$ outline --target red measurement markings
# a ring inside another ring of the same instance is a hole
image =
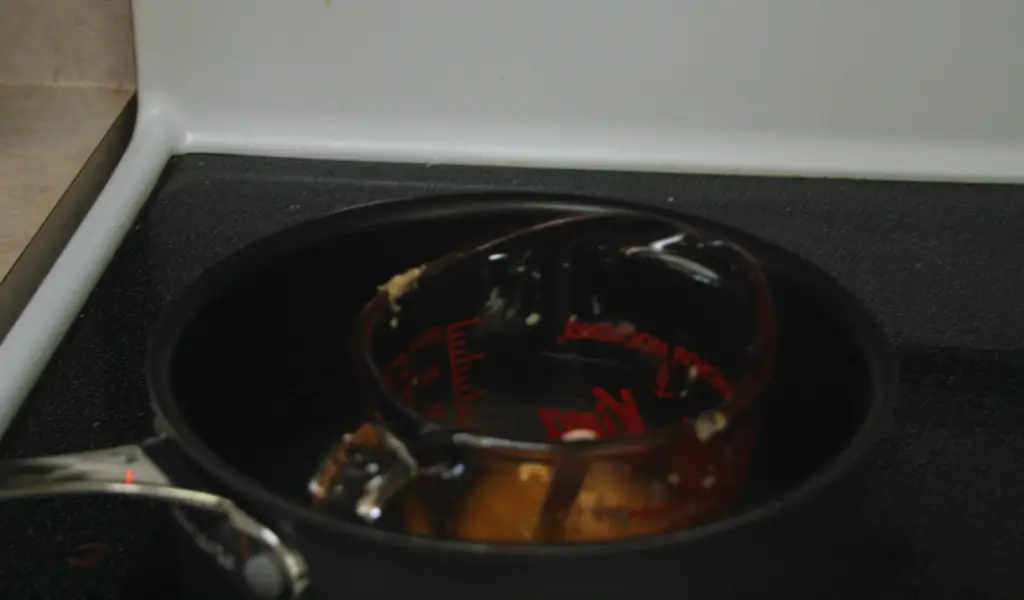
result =
[[[444,329],[440,326],[436,326],[419,333],[393,360],[388,368],[386,380],[404,404],[411,405],[413,401],[414,389],[429,384],[438,379],[439,374],[437,365],[427,365],[417,369],[415,374],[409,363],[414,361],[417,353],[428,347],[443,342],[444,338]]]
[[[656,384],[653,392],[656,397],[663,399],[675,397],[679,394],[669,390],[672,372],[671,365],[668,361],[664,361],[659,364],[656,374]]]
[[[405,352],[410,355],[414,354],[429,346],[436,344],[441,343],[444,337],[444,329],[440,326],[434,326],[422,332],[411,341]]]
[[[470,421],[470,410],[472,402],[486,395],[486,391],[473,388],[469,375],[471,363],[484,357],[484,353],[469,353],[465,329],[477,323],[480,319],[474,318],[449,324],[445,329],[447,341],[453,400],[456,412],[456,422],[461,426],[467,426]]]
[[[589,323],[574,321],[567,321],[563,334],[565,339],[589,339],[622,345],[628,348],[639,350],[664,356],[668,356],[669,343],[649,333],[637,332],[630,327],[608,322]]]
[[[724,397],[730,397],[733,392],[729,383],[719,370],[715,367],[705,362],[695,353],[681,346],[675,345],[673,352],[672,359],[676,364],[683,365],[696,366],[699,376],[704,379]]]
[[[657,355],[671,360],[674,364],[689,367],[696,367],[700,376],[725,397],[731,396],[732,392],[731,385],[717,368],[705,362],[699,355],[680,345],[671,345],[664,340],[649,333],[638,332],[630,328],[608,322],[587,323],[575,321],[568,321],[563,332],[562,339],[587,339],[620,345],[627,348]],[[656,393],[660,398],[669,396],[666,391],[668,384],[669,372],[658,372]]]
[[[618,401],[611,393],[596,385],[591,391],[595,399],[592,411],[568,410],[553,408],[543,408],[538,410],[538,416],[543,424],[550,439],[560,439],[565,432],[575,429],[587,429],[595,432],[598,438],[612,437],[620,435],[641,435],[645,429],[643,420],[639,413],[634,396],[629,389],[622,389]]]
[[[421,373],[413,375],[409,367],[409,360],[403,352],[392,363],[389,368],[387,380],[393,393],[397,394],[400,401],[407,406],[412,406],[414,398],[414,391],[417,386],[437,378],[437,366],[429,366]]]
[[[439,368],[435,365],[427,365],[413,376],[405,381],[399,396],[402,402],[409,406],[413,405],[415,389],[429,385],[439,378]]]
[[[410,397],[406,397],[406,389],[411,381],[407,354],[403,352],[396,356],[389,366],[386,374],[385,379],[392,393],[398,393],[402,401],[407,403],[411,398],[411,389],[409,389]]]

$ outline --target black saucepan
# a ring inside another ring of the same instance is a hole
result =
[[[466,244],[574,211],[630,210],[660,212],[613,200],[534,194],[471,194],[386,202],[352,209],[287,230],[250,246],[208,271],[168,306],[153,335],[148,360],[148,377],[158,436],[139,444],[79,454],[13,461],[0,465],[0,499],[66,493],[136,494],[170,501],[184,539],[206,557],[202,561],[249,596],[264,598],[509,598],[745,598],[768,594],[793,597],[854,597],[867,592],[860,568],[869,552],[858,495],[862,463],[879,437],[895,392],[895,364],[880,329],[859,303],[823,272],[784,250],[737,231],[696,218],[687,221],[743,245],[764,265],[777,307],[779,364],[764,400],[763,422],[742,508],[729,518],[691,529],[601,544],[488,545],[404,536],[318,513],[310,508],[305,486],[319,459],[338,433],[362,416],[348,353],[352,323],[360,308],[392,274]]]

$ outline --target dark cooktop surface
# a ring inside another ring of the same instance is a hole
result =
[[[141,440],[151,432],[152,420],[144,390],[143,359],[147,335],[166,299],[219,259],[250,242],[288,226],[372,200],[478,189],[530,190],[605,195],[664,205],[738,226],[806,256],[836,276],[876,311],[901,353],[901,393],[894,425],[870,464],[869,525],[887,533],[874,570],[864,576],[878,581],[878,598],[1024,598],[1024,259],[1024,188],[1017,186],[888,183],[836,180],[722,177],[324,162],[193,155],[173,161],[4,440],[0,455],[23,456],[80,450]],[[0,505],[0,598],[125,599],[197,598],[207,594],[181,588],[166,511],[148,502],[95,497],[24,501]]]

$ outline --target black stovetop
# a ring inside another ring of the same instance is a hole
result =
[[[152,419],[144,389],[143,360],[146,338],[165,300],[214,262],[251,241],[294,224],[370,200],[476,189],[511,189],[608,195],[669,206],[741,227],[806,256],[828,270],[873,308],[900,349],[902,388],[894,426],[872,460],[868,498],[877,526],[892,533],[878,560],[886,581],[900,581],[899,598],[1024,598],[1024,328],[1024,187],[769,178],[753,178],[346,163],[193,155],[173,161],[3,442],[2,456],[63,452],[136,441],[151,433]],[[129,599],[196,598],[179,590],[166,512],[159,504],[110,498],[70,498],[0,504],[0,598]]]

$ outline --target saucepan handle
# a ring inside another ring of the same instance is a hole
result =
[[[13,459],[0,462],[0,501],[25,498],[75,494],[110,494],[145,497],[169,502],[179,523],[197,539],[201,546],[218,548],[218,563],[250,593],[267,600],[293,600],[301,597],[309,585],[307,564],[302,556],[283,542],[275,532],[244,511],[231,500],[211,492],[178,485],[174,481],[184,482],[189,478],[176,476],[183,471],[184,462],[177,444],[165,437],[155,437],[141,443],[83,452],[24,459]],[[196,509],[218,516],[218,527],[198,529],[182,509]],[[237,555],[227,548],[247,548],[245,555]]]

